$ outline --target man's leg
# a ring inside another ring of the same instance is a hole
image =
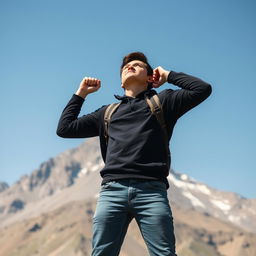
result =
[[[93,248],[92,252],[92,256],[116,256],[119,254],[121,246],[123,242],[129,224],[132,219],[132,215],[128,212],[127,201],[127,188],[123,186],[116,182],[110,182],[102,186],[95,213],[93,219],[93,239],[92,244]]]
[[[142,182],[139,186],[140,190],[137,190],[136,196],[133,201],[133,206],[135,218],[139,226],[142,235],[149,250],[150,256],[177,256],[175,253],[175,239],[173,223],[173,219],[171,210],[167,196],[166,188],[164,183],[156,181],[150,181],[148,182]]]

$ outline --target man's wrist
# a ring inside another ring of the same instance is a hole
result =
[[[79,96],[84,99],[86,98],[88,94],[86,92],[82,91],[79,89],[78,89],[75,94],[78,96]]]

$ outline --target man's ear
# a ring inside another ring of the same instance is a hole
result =
[[[153,83],[153,75],[149,75],[151,76],[148,76],[148,78],[147,82],[152,83]]]

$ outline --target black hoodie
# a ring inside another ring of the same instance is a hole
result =
[[[65,138],[85,138],[99,136],[102,156],[106,166],[100,172],[103,179],[102,184],[108,181],[122,179],[133,178],[145,180],[160,180],[166,183],[167,189],[169,186],[167,179],[166,167],[168,163],[163,133],[160,125],[151,111],[145,100],[145,95],[157,93],[151,89],[140,93],[135,98],[126,96],[115,96],[121,103],[116,112],[112,116],[108,132],[109,138],[107,147],[104,135],[104,113],[107,106],[102,107],[96,111],[78,118],[84,99],[74,94],[64,109],[60,118],[57,130],[58,135]],[[162,107],[167,128],[167,133],[170,141],[174,126],[179,117],[203,101],[210,95],[212,90],[210,85],[198,78],[179,72],[171,71],[168,76],[168,83],[171,83],[181,88],[176,90],[170,89],[164,90],[158,94]]]

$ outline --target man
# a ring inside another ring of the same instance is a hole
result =
[[[82,80],[78,89],[65,108],[60,118],[57,130],[59,136],[67,138],[83,138],[99,136],[102,156],[105,162],[105,166],[100,172],[103,179],[95,213],[93,219],[93,256],[114,256],[118,255],[130,221],[135,218],[151,256],[175,256],[175,240],[172,214],[167,195],[170,158],[169,150],[166,146],[171,138],[174,126],[179,117],[206,99],[211,93],[211,86],[198,78],[180,72],[168,71],[159,66],[153,70],[144,54],[140,52],[134,52],[124,57],[120,72],[121,76],[121,85],[125,92],[125,96],[115,96],[121,103],[111,117],[111,121],[107,131],[108,136],[107,141],[105,136],[106,130],[104,123],[104,114],[107,106],[102,107],[94,112],[77,118],[85,98],[90,94],[100,89],[101,81],[95,78],[86,77]],[[145,99],[157,93],[151,89],[159,87],[166,82],[171,83],[181,88],[176,90],[170,89],[164,90],[158,94],[161,105],[166,127],[167,137],[163,135],[163,130],[156,117],[152,113]]]

